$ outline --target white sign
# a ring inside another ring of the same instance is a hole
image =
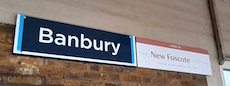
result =
[[[137,61],[138,67],[155,69],[172,71],[189,73],[205,75],[212,75],[209,56],[208,54],[208,51],[194,48],[183,46],[176,45],[167,43],[160,42],[152,40],[142,39],[144,38],[137,38],[136,36],[136,41],[137,57]]]

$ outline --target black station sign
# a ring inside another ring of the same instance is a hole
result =
[[[15,33],[14,50],[12,51],[16,54],[19,54],[37,56],[55,58],[73,60],[85,61],[103,63],[114,64],[121,65],[136,66],[136,59],[134,54],[135,47],[134,42],[135,44],[135,37],[131,36],[114,33],[103,31],[85,27],[67,24],[52,21],[25,16],[21,14],[17,14],[17,23]]]

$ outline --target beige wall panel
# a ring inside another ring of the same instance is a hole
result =
[[[202,49],[208,50],[210,56],[213,56],[213,58],[211,59],[218,59],[215,57],[214,56],[218,54],[215,53],[217,52],[216,48],[215,39],[213,39],[213,35],[201,34],[197,34],[196,40],[197,38],[196,43],[197,41],[197,47],[201,48]],[[194,41],[193,43],[195,43]]]
[[[230,3],[228,3],[223,0],[215,0],[217,15],[219,23],[219,26],[221,31],[221,35],[223,39],[223,44],[224,54],[230,54],[230,45],[229,47],[230,41],[230,9],[229,11],[230,7]]]
[[[223,68],[228,69],[230,69],[230,65],[229,67],[230,63],[229,61],[227,62],[225,62],[223,66]]]
[[[222,30],[221,32],[223,37],[224,41],[230,42],[230,32]],[[230,47],[226,47],[226,48],[230,48]],[[229,53],[230,53],[230,52],[229,51]]]
[[[211,62],[212,72],[213,73],[212,76],[207,76],[207,78],[208,86],[223,86],[222,83],[220,72],[219,65],[219,63],[217,63],[218,61],[216,57],[217,57],[217,55],[211,56],[213,55],[210,55],[211,59],[210,64]]]
[[[216,5],[216,10],[217,18],[219,22],[219,27],[221,32],[220,36],[221,35],[223,39],[222,42],[223,46],[222,47],[225,55],[226,54],[230,54],[230,45],[229,47],[230,43],[230,3],[225,2],[225,0],[214,0]],[[225,68],[229,69],[230,65],[229,63],[230,63],[229,61],[226,61],[223,66]]]
[[[221,23],[230,24],[230,18],[229,20],[230,16],[230,9],[229,11],[230,7],[230,3],[228,3],[223,0],[215,0],[216,4],[216,8],[218,16],[218,19]]]
[[[223,41],[223,43],[224,47],[223,45],[225,52],[225,54],[229,54],[230,56],[230,51],[229,44],[230,46],[230,41]]]
[[[221,34],[223,39],[223,47],[222,47],[224,50],[224,54],[230,54],[230,45],[229,47],[230,41],[230,23],[229,25],[222,23],[220,23]]]
[[[152,4],[153,2],[151,3],[139,1],[140,2],[133,3],[136,1],[132,0],[133,6],[128,5],[126,4],[122,4],[117,6],[113,6],[114,3],[106,1],[101,2],[102,4],[98,3],[97,5],[96,0],[94,0],[96,5],[96,6],[90,3],[86,0],[82,0],[81,3],[85,2],[83,6],[76,4],[76,5],[65,3],[55,3],[59,1],[50,2],[52,1],[43,1],[43,3],[48,3],[46,4],[41,4],[44,6],[40,6],[40,4],[39,3],[35,3],[31,1],[27,1],[26,0],[27,4],[18,4],[19,2],[11,1],[10,4],[4,3],[0,3],[2,4],[4,8],[0,8],[4,11],[8,11],[13,12],[14,16],[17,13],[23,13],[32,16],[54,20],[63,22],[67,22],[73,24],[79,24],[84,26],[91,25],[88,22],[92,21],[99,19],[101,23],[108,23],[106,22],[109,21],[114,21],[114,19],[108,18],[104,16],[107,15],[121,18],[139,22],[145,24],[153,25],[156,26],[173,28],[178,29],[190,31],[202,32],[206,31],[204,30],[199,28],[211,28],[210,23],[208,12],[203,13],[203,17],[204,16],[208,18],[200,17],[204,11],[205,10],[196,9],[196,12],[189,12],[193,14],[188,14],[188,12],[183,12],[186,11],[190,11],[191,7],[187,6],[187,4],[183,5],[179,7],[175,8],[178,4],[175,5],[174,9],[172,9],[173,6],[170,7],[169,8],[167,4],[164,5],[168,7],[166,7],[159,5]],[[176,8],[188,8],[180,11]],[[100,13],[106,15],[96,15],[94,12]],[[15,20],[14,20],[7,22],[10,23],[15,22]],[[173,1],[164,1],[164,3],[166,3],[171,2]],[[101,25],[98,20],[97,21],[97,25]],[[85,24],[86,19],[91,19],[86,22]],[[161,2],[155,1],[157,4]],[[122,2],[127,1],[125,0],[121,0]],[[191,26],[191,28],[187,27],[185,26]],[[76,2],[80,3],[80,0]],[[50,5],[48,4],[52,4],[52,8]],[[211,31],[207,30],[208,31],[212,34]],[[172,4],[171,3],[168,5],[170,6]],[[26,9],[24,10],[19,10],[21,9]],[[81,12],[83,11],[88,11],[86,12]],[[94,25],[92,25],[92,26],[97,27]],[[124,25],[119,25],[122,26],[126,26]],[[31,9],[27,9],[27,7],[29,8]],[[126,25],[126,21],[124,21],[125,23]],[[64,10],[67,9],[69,10]],[[72,17],[75,16],[74,18]],[[6,20],[9,18],[5,19]],[[136,24],[131,24],[134,25]],[[112,28],[114,27],[109,27]]]

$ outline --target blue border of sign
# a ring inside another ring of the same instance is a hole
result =
[[[21,51],[22,43],[23,34],[24,20],[24,15],[21,14],[20,17],[19,31],[18,37],[18,41],[17,50],[20,51]]]
[[[131,47],[131,51],[132,63],[133,65],[135,63],[135,59],[134,56],[135,58],[134,49],[134,37],[132,35],[130,38]]]

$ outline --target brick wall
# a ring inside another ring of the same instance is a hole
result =
[[[81,86],[207,86],[206,76],[174,72],[155,70],[138,68],[103,64],[91,63],[74,61],[62,60],[46,58],[26,56],[16,55],[12,55],[14,30],[15,26],[7,24],[0,23],[0,85],[17,85],[21,86],[32,85],[48,85]]]

